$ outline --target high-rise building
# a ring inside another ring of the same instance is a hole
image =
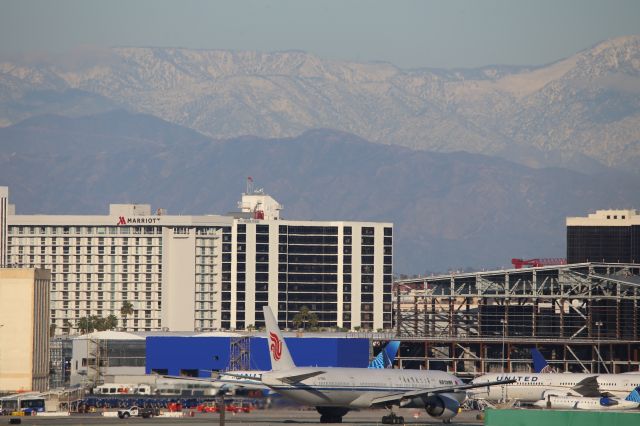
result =
[[[0,267],[5,267],[7,264],[7,218],[9,206],[8,201],[8,187],[4,186],[0,186]]]
[[[294,321],[295,316],[304,305],[317,315],[319,327],[363,328],[373,330],[391,327],[391,296],[393,253],[392,223],[327,221],[293,221],[280,219],[281,205],[265,193],[248,188],[239,205],[241,211],[227,215],[173,216],[159,209],[153,215],[149,205],[111,205],[109,215],[8,215],[7,246],[9,263],[22,266],[42,266],[52,271],[51,302],[51,318],[58,333],[72,330],[80,319],[92,315],[103,317],[113,314],[120,318],[120,327],[132,331],[172,330],[177,331],[240,329],[263,326],[262,306],[270,304],[283,327],[305,326]],[[122,308],[131,304],[132,313]]]
[[[49,271],[38,269],[12,268],[0,268],[0,392],[33,391],[43,391],[49,388],[49,293],[50,275]]]
[[[599,210],[584,217],[570,217],[566,218],[567,236],[567,263],[599,262],[616,263],[640,263],[640,215],[633,209],[627,210]]]

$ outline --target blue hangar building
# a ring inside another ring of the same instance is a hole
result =
[[[146,340],[146,359],[145,370],[146,374],[179,375],[198,377],[210,377],[212,371],[224,371],[230,369],[232,337],[202,337],[148,336]],[[348,338],[284,337],[296,366],[345,367],[365,367],[369,364],[370,342],[368,338]],[[253,336],[248,338],[249,370],[271,370],[271,365],[268,346],[268,340],[264,337]]]

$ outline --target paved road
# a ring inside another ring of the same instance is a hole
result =
[[[74,415],[70,417],[52,418],[35,416],[22,418],[23,425],[114,425],[171,425],[176,424],[211,426],[220,424],[218,414],[195,414],[194,417],[170,418],[156,418],[150,419],[132,418],[124,420],[93,415]],[[306,410],[287,410],[275,409],[273,410],[257,410],[250,413],[234,415],[227,413],[226,418],[226,424],[254,424],[262,426],[288,424],[319,424],[319,415],[316,411]],[[344,417],[342,425],[371,425],[380,424],[381,417],[388,413],[383,410],[364,410],[357,412],[350,412]],[[404,416],[406,424],[415,425],[441,425],[443,421],[429,417],[424,411],[413,409],[400,409],[397,414]],[[482,425],[482,421],[476,420],[477,411],[462,413],[454,419],[453,425]],[[0,417],[0,424],[9,424],[9,417]]]

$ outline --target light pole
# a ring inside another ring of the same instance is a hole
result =
[[[597,365],[598,374],[600,374],[600,362],[601,358],[600,351],[600,329],[603,324],[601,321],[596,321],[595,324],[598,330],[597,337],[597,358],[598,356]]]
[[[502,325],[502,359],[501,361],[502,371],[504,374],[505,368],[505,360],[506,362],[505,353],[505,344],[506,324],[506,320],[503,318],[499,320]]]

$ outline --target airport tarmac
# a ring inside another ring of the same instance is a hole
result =
[[[40,417],[34,416],[21,418],[23,425],[116,425],[179,425],[183,424],[191,426],[197,425],[210,426],[219,424],[219,418],[217,414],[205,414],[195,413],[194,417],[189,416],[178,418],[155,418],[147,419],[137,418],[121,419],[96,415],[73,415],[69,417]],[[256,410],[250,413],[236,414],[226,414],[226,424],[254,424],[263,426],[289,424],[320,424],[319,415],[315,410],[274,409],[270,410]],[[384,410],[364,410],[349,413],[344,417],[342,425],[378,425],[383,415],[388,413]],[[411,409],[402,409],[395,412],[405,417],[405,424],[416,425],[442,425],[442,420],[430,417],[423,410]],[[452,420],[452,425],[483,425],[482,421],[476,419],[477,411],[463,412]],[[0,417],[0,424],[9,424],[9,416]]]

